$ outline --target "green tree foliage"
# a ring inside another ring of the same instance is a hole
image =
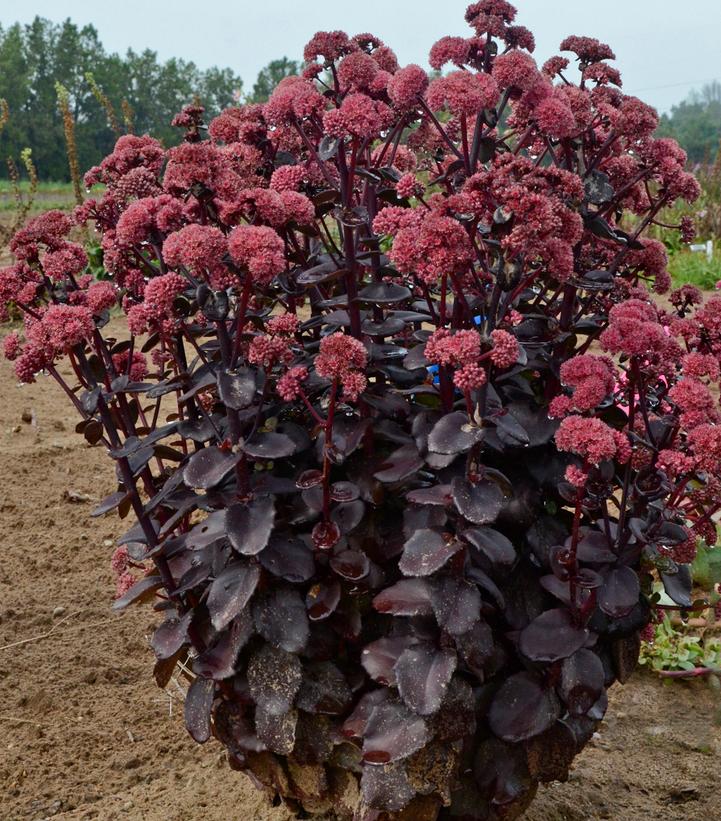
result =
[[[242,82],[231,69],[214,67],[203,71],[192,62],[174,58],[162,63],[154,51],[137,52],[130,50],[123,56],[105,51],[96,29],[90,25],[80,27],[68,19],[59,25],[37,16],[29,25],[15,24],[6,29],[0,28],[0,97],[8,100],[10,119],[0,138],[0,174],[6,175],[4,158],[18,155],[26,147],[30,147],[41,180],[63,180],[68,178],[68,163],[65,153],[62,118],[57,105],[56,82],[68,90],[75,126],[80,167],[87,170],[109,152],[115,139],[105,111],[86,80],[90,72],[117,112],[121,112],[122,100],[127,100],[134,113],[135,134],[151,133],[169,145],[177,141],[178,135],[170,125],[171,117],[183,106],[198,97],[211,116],[234,102],[240,94]]]
[[[688,99],[673,107],[670,114],[663,114],[659,130],[660,135],[674,137],[688,153],[690,162],[695,163],[713,163],[721,141],[721,83],[715,81],[699,90],[692,92]]]
[[[302,65],[298,62],[285,57],[272,61],[259,72],[257,79],[250,94],[248,96],[248,102],[255,103],[266,102],[273,90],[283,78],[293,75],[297,75],[300,71]]]

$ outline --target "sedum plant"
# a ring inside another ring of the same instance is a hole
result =
[[[669,289],[664,248],[643,234],[667,205],[699,194],[676,142],[653,138],[657,114],[640,100],[622,94],[611,48],[591,38],[570,37],[540,69],[531,56],[535,41],[505,0],[483,0],[467,8],[471,37],[443,37],[430,51],[435,80],[417,65],[400,67],[392,50],[370,34],[319,33],[306,45],[303,76],[284,78],[266,104],[227,109],[205,128],[200,107],[190,106],[174,119],[185,139],[167,151],[152,137],[125,135],[85,182],[105,184],[105,194],[78,207],[74,220],[95,225],[104,251],[104,279],[91,281],[84,248],[66,239],[74,221],[57,211],[38,217],[14,236],[15,263],[0,273],[1,304],[25,312],[24,333],[6,336],[5,351],[22,383],[50,374],[82,417],[77,428],[115,463],[118,488],[94,513],[136,517],[113,557],[120,607],[150,601],[162,620],[151,640],[161,687],[179,666],[190,682],[184,712],[189,733],[201,744],[213,736],[226,747],[230,763],[300,815],[329,811],[349,820],[517,818],[542,782],[562,778],[606,712],[608,686],[627,679],[637,663],[640,633],[658,607],[692,608],[690,566],[698,537],[716,541],[712,517],[721,505],[721,420],[712,387],[719,379],[721,300],[684,286],[661,307],[655,296]],[[659,604],[653,585],[660,581],[673,604]],[[117,305],[127,321],[108,320]]]

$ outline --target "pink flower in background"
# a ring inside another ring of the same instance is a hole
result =
[[[221,230],[213,226],[192,224],[184,227],[168,236],[163,245],[163,255],[166,263],[172,267],[184,266],[194,274],[199,275],[207,271],[212,276],[225,273],[227,269],[224,258],[228,251],[228,245],[226,237]]]
[[[393,105],[397,108],[403,110],[416,106],[428,87],[429,82],[427,73],[416,64],[410,64],[395,73],[388,83],[388,95]]]
[[[349,372],[354,369],[362,370],[367,366],[368,356],[366,348],[359,340],[341,333],[335,333],[323,338],[320,343],[319,353],[315,361],[316,372],[321,376],[328,379],[341,379]]]
[[[292,368],[278,380],[276,388],[278,395],[285,401],[289,402],[295,400],[299,395],[302,388],[302,383],[308,376],[308,369],[303,366],[297,366]]]
[[[501,330],[495,330],[491,332],[491,339],[493,344],[493,348],[490,354],[490,358],[494,365],[501,369],[509,368],[517,362],[520,351],[519,345],[515,337],[507,331]]]
[[[122,375],[127,373],[132,381],[137,382],[141,381],[148,375],[148,367],[147,360],[144,354],[136,350],[132,355],[129,370],[128,367],[128,353],[124,352],[112,355],[113,364],[117,372]]]
[[[76,276],[85,269],[88,263],[88,257],[83,248],[79,244],[70,242],[61,242],[52,250],[47,252],[41,259],[41,264],[46,275],[55,281],[60,281],[68,277]]]
[[[490,76],[486,74],[473,74],[462,71],[456,71],[432,81],[426,93],[426,99],[430,108],[436,112],[446,107],[453,114],[457,116],[465,115],[469,117],[474,116],[481,110],[495,106],[499,96],[499,90],[496,81]]]
[[[424,353],[429,362],[444,366],[462,367],[466,365],[476,364],[480,360],[481,352],[481,338],[476,330],[461,330],[452,334],[448,329],[438,329],[431,335],[426,343]]]
[[[631,449],[627,438],[610,427],[600,419],[577,416],[567,416],[561,422],[555,437],[556,444],[559,450],[575,453],[594,465],[598,465],[601,461],[616,458],[623,463],[629,460],[631,453]]]
[[[575,53],[583,63],[595,63],[602,60],[615,59],[615,55],[612,49],[607,45],[594,38],[582,36],[569,36],[563,40],[560,46],[561,51],[570,51]]]
[[[501,88],[513,88],[523,91],[529,91],[539,80],[539,72],[534,59],[528,54],[521,51],[510,51],[498,56],[494,63],[492,73],[495,80]]]
[[[471,43],[468,39],[456,36],[446,36],[437,41],[431,48],[429,56],[429,63],[433,69],[440,70],[446,63],[452,63],[459,67],[463,66],[468,60],[470,55]]]
[[[273,278],[285,269],[284,246],[282,238],[271,227],[242,225],[234,229],[229,236],[228,245],[230,254],[237,264],[246,267],[253,278],[260,284],[269,284]]]
[[[13,331],[4,338],[3,345],[4,354],[5,358],[11,361],[15,360],[21,352],[21,343],[18,335],[16,331]]]
[[[115,288],[111,282],[98,282],[90,286],[85,293],[86,301],[85,303],[92,313],[96,316],[113,307],[117,304],[117,293]]]

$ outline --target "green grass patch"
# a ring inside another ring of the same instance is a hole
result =
[[[703,290],[713,290],[721,277],[721,252],[715,252],[713,258],[709,261],[705,253],[701,252],[694,252],[684,249],[672,254],[670,258],[669,271],[676,287],[686,284],[691,284]]]
[[[72,183],[43,181],[39,183],[35,193],[31,209],[31,215],[43,211],[53,209],[68,210],[75,204]],[[17,204],[15,191],[10,181],[3,178],[0,182],[0,213],[14,212],[17,208]],[[23,200],[27,201],[30,196],[30,185],[28,180],[22,180],[19,184],[20,193]]]

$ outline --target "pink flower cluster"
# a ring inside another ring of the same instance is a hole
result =
[[[612,361],[607,358],[583,353],[561,364],[560,375],[562,384],[573,389],[572,396],[559,395],[551,403],[549,412],[552,417],[561,417],[572,411],[581,413],[593,410],[614,391],[615,375]]]
[[[610,427],[600,419],[583,417],[573,415],[563,419],[555,436],[556,444],[559,450],[574,453],[582,457],[584,461],[593,465],[598,465],[603,461],[615,458],[619,463],[623,464],[628,461],[631,456],[631,446],[627,436]]]
[[[368,362],[368,353],[364,345],[358,340],[341,333],[335,333],[323,338],[320,343],[319,352],[315,360],[315,370],[318,375],[325,378],[340,382],[343,388],[343,400],[354,403],[367,386],[367,380],[363,372]]]
[[[435,111],[439,111],[447,107],[453,115],[472,117],[484,109],[494,107],[499,97],[498,85],[490,75],[481,73],[475,74],[463,71],[456,71],[444,76],[437,78],[431,82],[426,93],[426,99],[430,108]]]
[[[228,270],[225,259],[228,249],[227,237],[215,226],[191,224],[171,234],[165,239],[162,250],[166,264],[172,267],[183,266],[196,276],[206,276],[213,287],[228,287],[235,280]]]
[[[128,325],[133,334],[142,334],[151,329],[158,330],[166,334],[176,330],[177,317],[174,307],[175,300],[188,286],[188,281],[178,273],[170,273],[155,277],[148,281],[144,290],[144,299],[142,303],[130,306],[127,311]]]
[[[425,344],[425,356],[431,362],[441,366],[454,368],[453,381],[457,388],[465,393],[479,388],[487,382],[486,372],[482,365],[481,338],[476,330],[461,330],[452,335],[449,330],[441,328],[435,331]]]
[[[231,232],[228,239],[228,246],[231,257],[240,266],[246,268],[254,281],[261,285],[268,285],[280,273],[285,269],[284,244],[282,239],[272,228],[264,226],[240,225]]]
[[[268,333],[254,337],[249,345],[248,360],[251,364],[261,365],[268,370],[279,363],[289,364],[293,357],[292,347],[294,334],[298,331],[298,320],[296,316],[291,314],[285,314],[271,318],[266,325]]]

